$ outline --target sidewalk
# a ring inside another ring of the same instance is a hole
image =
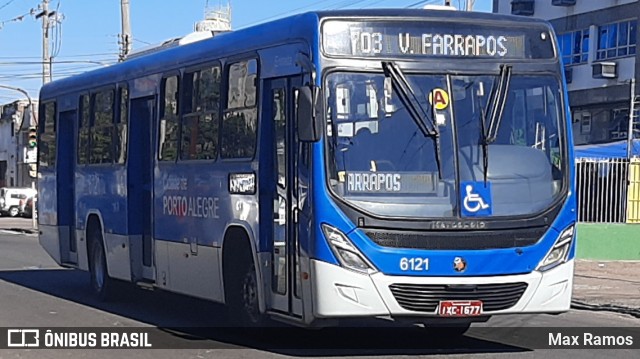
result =
[[[13,217],[0,217],[0,230],[21,233],[33,234],[37,233],[37,230],[33,228],[33,222],[31,218]]]
[[[573,307],[577,309],[608,310],[630,314],[640,318],[640,261],[606,261],[576,260],[575,275],[573,291]]]

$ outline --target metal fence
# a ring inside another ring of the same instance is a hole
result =
[[[626,159],[597,159],[581,158],[576,160],[576,177],[578,209],[578,221],[583,222],[606,223],[626,223],[628,203],[630,161]],[[634,161],[633,165],[637,167],[638,163]]]

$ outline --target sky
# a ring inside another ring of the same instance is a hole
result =
[[[120,0],[49,0],[49,11],[56,10],[59,21],[50,31],[50,51],[53,55],[53,72],[54,80],[117,62],[119,50],[118,35],[121,31]],[[0,85],[23,89],[34,99],[38,98],[39,89],[42,84],[42,20],[34,18],[41,0],[0,0]],[[130,0],[130,16],[134,50],[193,32],[195,22],[203,19],[205,7],[226,4],[227,0]],[[425,3],[442,4],[443,0],[283,0],[272,1],[262,0],[230,0],[232,11],[232,29],[238,29],[298,13],[314,10],[367,8],[393,8],[422,7]],[[0,89],[0,106],[25,97],[17,91]],[[476,0],[474,11],[491,11],[492,0]],[[463,0],[452,0],[453,5],[459,5]]]

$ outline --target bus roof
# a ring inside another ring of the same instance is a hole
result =
[[[352,18],[365,19],[380,18],[451,19],[493,22],[517,22],[522,25],[527,23],[550,26],[546,21],[527,17],[477,12],[449,11],[422,9],[363,9],[361,10],[341,10],[308,12],[238,30],[219,34],[211,38],[133,58],[120,63],[51,82],[43,86],[40,93],[40,98],[45,101],[55,94],[60,94],[92,88],[124,81],[128,79],[164,72],[172,68],[194,65],[201,62],[203,58],[211,58],[210,54],[215,51],[219,57],[231,56],[242,52],[249,52],[267,46],[296,41],[318,41],[318,25],[324,18]]]

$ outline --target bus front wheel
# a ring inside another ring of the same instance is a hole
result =
[[[90,240],[90,259],[89,263],[90,269],[90,279],[92,292],[102,301],[108,301],[113,299],[113,288],[115,284],[112,278],[109,277],[107,267],[105,252],[102,238],[102,234],[99,228],[93,227],[91,231]]]
[[[248,260],[239,262],[233,273],[228,279],[226,290],[228,290],[227,303],[232,316],[228,318],[231,323],[236,323],[245,327],[260,327],[266,324],[266,316],[260,312],[259,305],[259,300],[258,283],[255,266],[252,260]]]

